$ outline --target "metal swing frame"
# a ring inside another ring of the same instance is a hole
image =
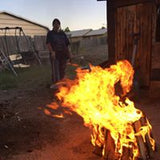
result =
[[[6,50],[5,52],[0,49],[0,58],[2,62],[2,66],[3,65],[6,67],[4,68],[8,68],[5,66],[8,66],[14,74],[15,75],[17,76],[17,74],[12,63],[12,62],[9,57],[9,51],[8,47],[9,48],[7,40],[7,32],[10,30],[15,30],[14,36],[16,37],[16,41],[17,49],[18,53],[20,53],[20,48],[19,41],[18,37],[22,37],[23,36],[27,42],[29,46],[29,50],[34,53],[34,55],[36,59],[40,65],[42,64],[40,59],[35,49],[33,44],[30,40],[25,34],[22,28],[23,27],[7,27],[3,28],[0,28],[0,30],[4,31],[4,38],[5,42],[4,42],[6,46]]]

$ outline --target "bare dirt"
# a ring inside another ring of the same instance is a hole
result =
[[[1,91],[0,96],[0,151],[1,159],[4,160],[78,160],[76,159],[85,160],[97,160],[103,158],[96,156],[93,152],[93,148],[90,142],[90,130],[83,126],[83,122],[80,116],[75,114],[71,115],[66,115],[64,119],[55,118],[45,115],[41,108],[42,108],[54,101],[54,92],[50,89],[43,86],[35,90],[31,89],[16,90],[16,89],[8,91]],[[144,110],[152,124],[155,137],[157,141],[158,147],[160,140],[160,120],[159,116],[160,110],[160,106],[159,108],[160,101],[159,97],[160,93],[160,85],[158,82],[154,82],[151,89],[148,91],[144,91],[144,90],[140,92],[140,99],[137,100],[137,105],[143,110]],[[59,113],[59,110],[53,112],[53,114]]]
[[[71,115],[65,115],[65,119],[51,117],[44,114],[43,109],[49,104],[55,100],[54,91],[48,87],[46,87],[46,83],[37,87],[31,88],[26,86],[22,89],[0,90],[0,160],[102,160],[102,158],[94,154],[93,151],[94,149],[90,142],[90,134],[91,132],[88,128],[84,127],[82,118],[75,114]],[[149,119],[153,127],[153,134],[157,144],[158,152],[156,156],[155,160],[160,160],[159,152],[160,148],[160,104],[160,82],[152,82],[150,90],[139,90],[137,94],[135,99],[136,103],[136,107],[144,111]],[[52,114],[60,113],[60,109],[52,112]]]
[[[71,115],[66,115],[64,119],[55,118],[45,115],[43,111],[47,104],[49,104],[55,100],[54,91],[50,89],[48,85],[43,83],[35,84],[35,86],[31,86],[30,81],[25,81],[25,83],[21,89],[17,87],[17,88],[5,90],[0,90],[0,160],[65,160],[76,160],[74,159],[88,160],[101,159],[92,153],[94,149],[90,141],[90,132],[91,132],[88,128],[84,127],[82,118],[75,114]],[[103,53],[102,58],[106,53],[106,45],[105,45],[95,50],[93,54],[96,54],[101,52]],[[51,113],[56,114],[61,111],[58,110]]]
[[[90,142],[90,130],[83,126],[83,121],[79,116],[75,114],[71,116],[67,115],[64,119],[54,118],[45,115],[42,109],[48,104],[54,101],[54,95],[53,90],[45,87],[41,87],[35,90],[26,88],[22,90],[17,89],[6,91],[1,91],[0,94],[0,154],[2,160],[64,160],[81,159],[96,160],[97,156],[92,153],[93,148]],[[57,109],[53,114],[60,113]]]

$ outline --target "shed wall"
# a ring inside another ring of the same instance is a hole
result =
[[[20,19],[17,18],[6,14],[1,13],[0,16],[0,28],[11,27],[22,27],[25,34],[29,36],[33,36],[32,37],[35,35],[46,35],[47,33],[47,29],[44,28],[35,24],[27,22],[27,21]],[[9,35],[14,35],[15,33],[15,31],[8,30],[7,33]],[[4,33],[5,31],[0,30],[0,35],[4,35]]]

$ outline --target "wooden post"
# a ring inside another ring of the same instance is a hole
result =
[[[98,143],[102,143],[100,142],[99,131],[99,125],[95,126],[93,129],[93,133],[92,134]],[[98,146],[96,143],[94,149],[93,153],[94,153],[99,156],[102,156],[103,144],[102,146]],[[95,134],[96,132],[96,136]]]
[[[118,160],[119,159],[119,155],[115,153],[115,146],[113,138],[112,138],[109,130],[106,130],[105,140],[104,149],[104,155],[103,155],[105,160]]]
[[[137,142],[139,149],[140,154],[140,158],[144,159],[142,160],[147,160],[148,158],[148,157],[147,153],[148,155],[146,147],[143,140],[142,136],[137,136]],[[141,126],[141,123],[139,119],[138,121],[137,121],[133,124],[134,126],[135,131],[138,132]]]
[[[106,160],[128,160],[132,158],[133,158],[133,150],[134,149],[130,148],[123,147],[123,151],[122,156],[118,153],[115,152],[115,144],[114,140],[111,136],[110,130],[104,129],[105,140],[104,145],[103,143],[101,147],[96,146],[95,149],[94,153],[101,156]],[[137,141],[139,153],[139,155],[136,160],[148,160],[153,157],[153,152],[149,139],[149,137],[150,136],[146,135],[146,141],[145,143],[142,136],[137,136]],[[134,123],[133,124],[134,129],[136,133],[139,132],[139,128],[140,130],[141,126],[143,126],[147,125],[147,122],[146,117],[144,117]],[[103,154],[101,154],[102,152],[103,149]]]
[[[129,160],[131,156],[132,158],[133,156],[132,149],[130,148],[123,147],[123,154],[121,158],[121,160]]]
[[[149,135],[147,133],[145,137],[146,141],[145,144],[147,149],[149,158],[153,158],[154,154],[154,152],[152,148],[152,146],[149,139]],[[147,119],[145,115],[144,117],[143,117],[140,119],[142,126],[146,126],[147,124]],[[153,138],[152,135],[151,135],[150,134],[151,138]],[[152,132],[150,133],[152,134]]]

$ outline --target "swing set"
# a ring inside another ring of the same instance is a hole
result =
[[[25,35],[24,31],[23,31],[22,27],[6,27],[4,28],[0,28],[1,33],[2,31],[3,36],[0,36],[0,44],[1,42],[0,49],[0,62],[2,65],[2,67],[6,68],[12,71],[15,76],[17,76],[17,74],[14,66],[15,66],[16,61],[18,63],[20,63],[20,61],[23,61],[24,64],[24,60],[23,57],[22,52],[26,51],[32,53],[39,64],[41,65],[41,61],[36,51],[32,41],[31,38],[31,37]],[[14,57],[14,62],[11,57]],[[10,30],[13,33],[11,34],[10,35]]]

